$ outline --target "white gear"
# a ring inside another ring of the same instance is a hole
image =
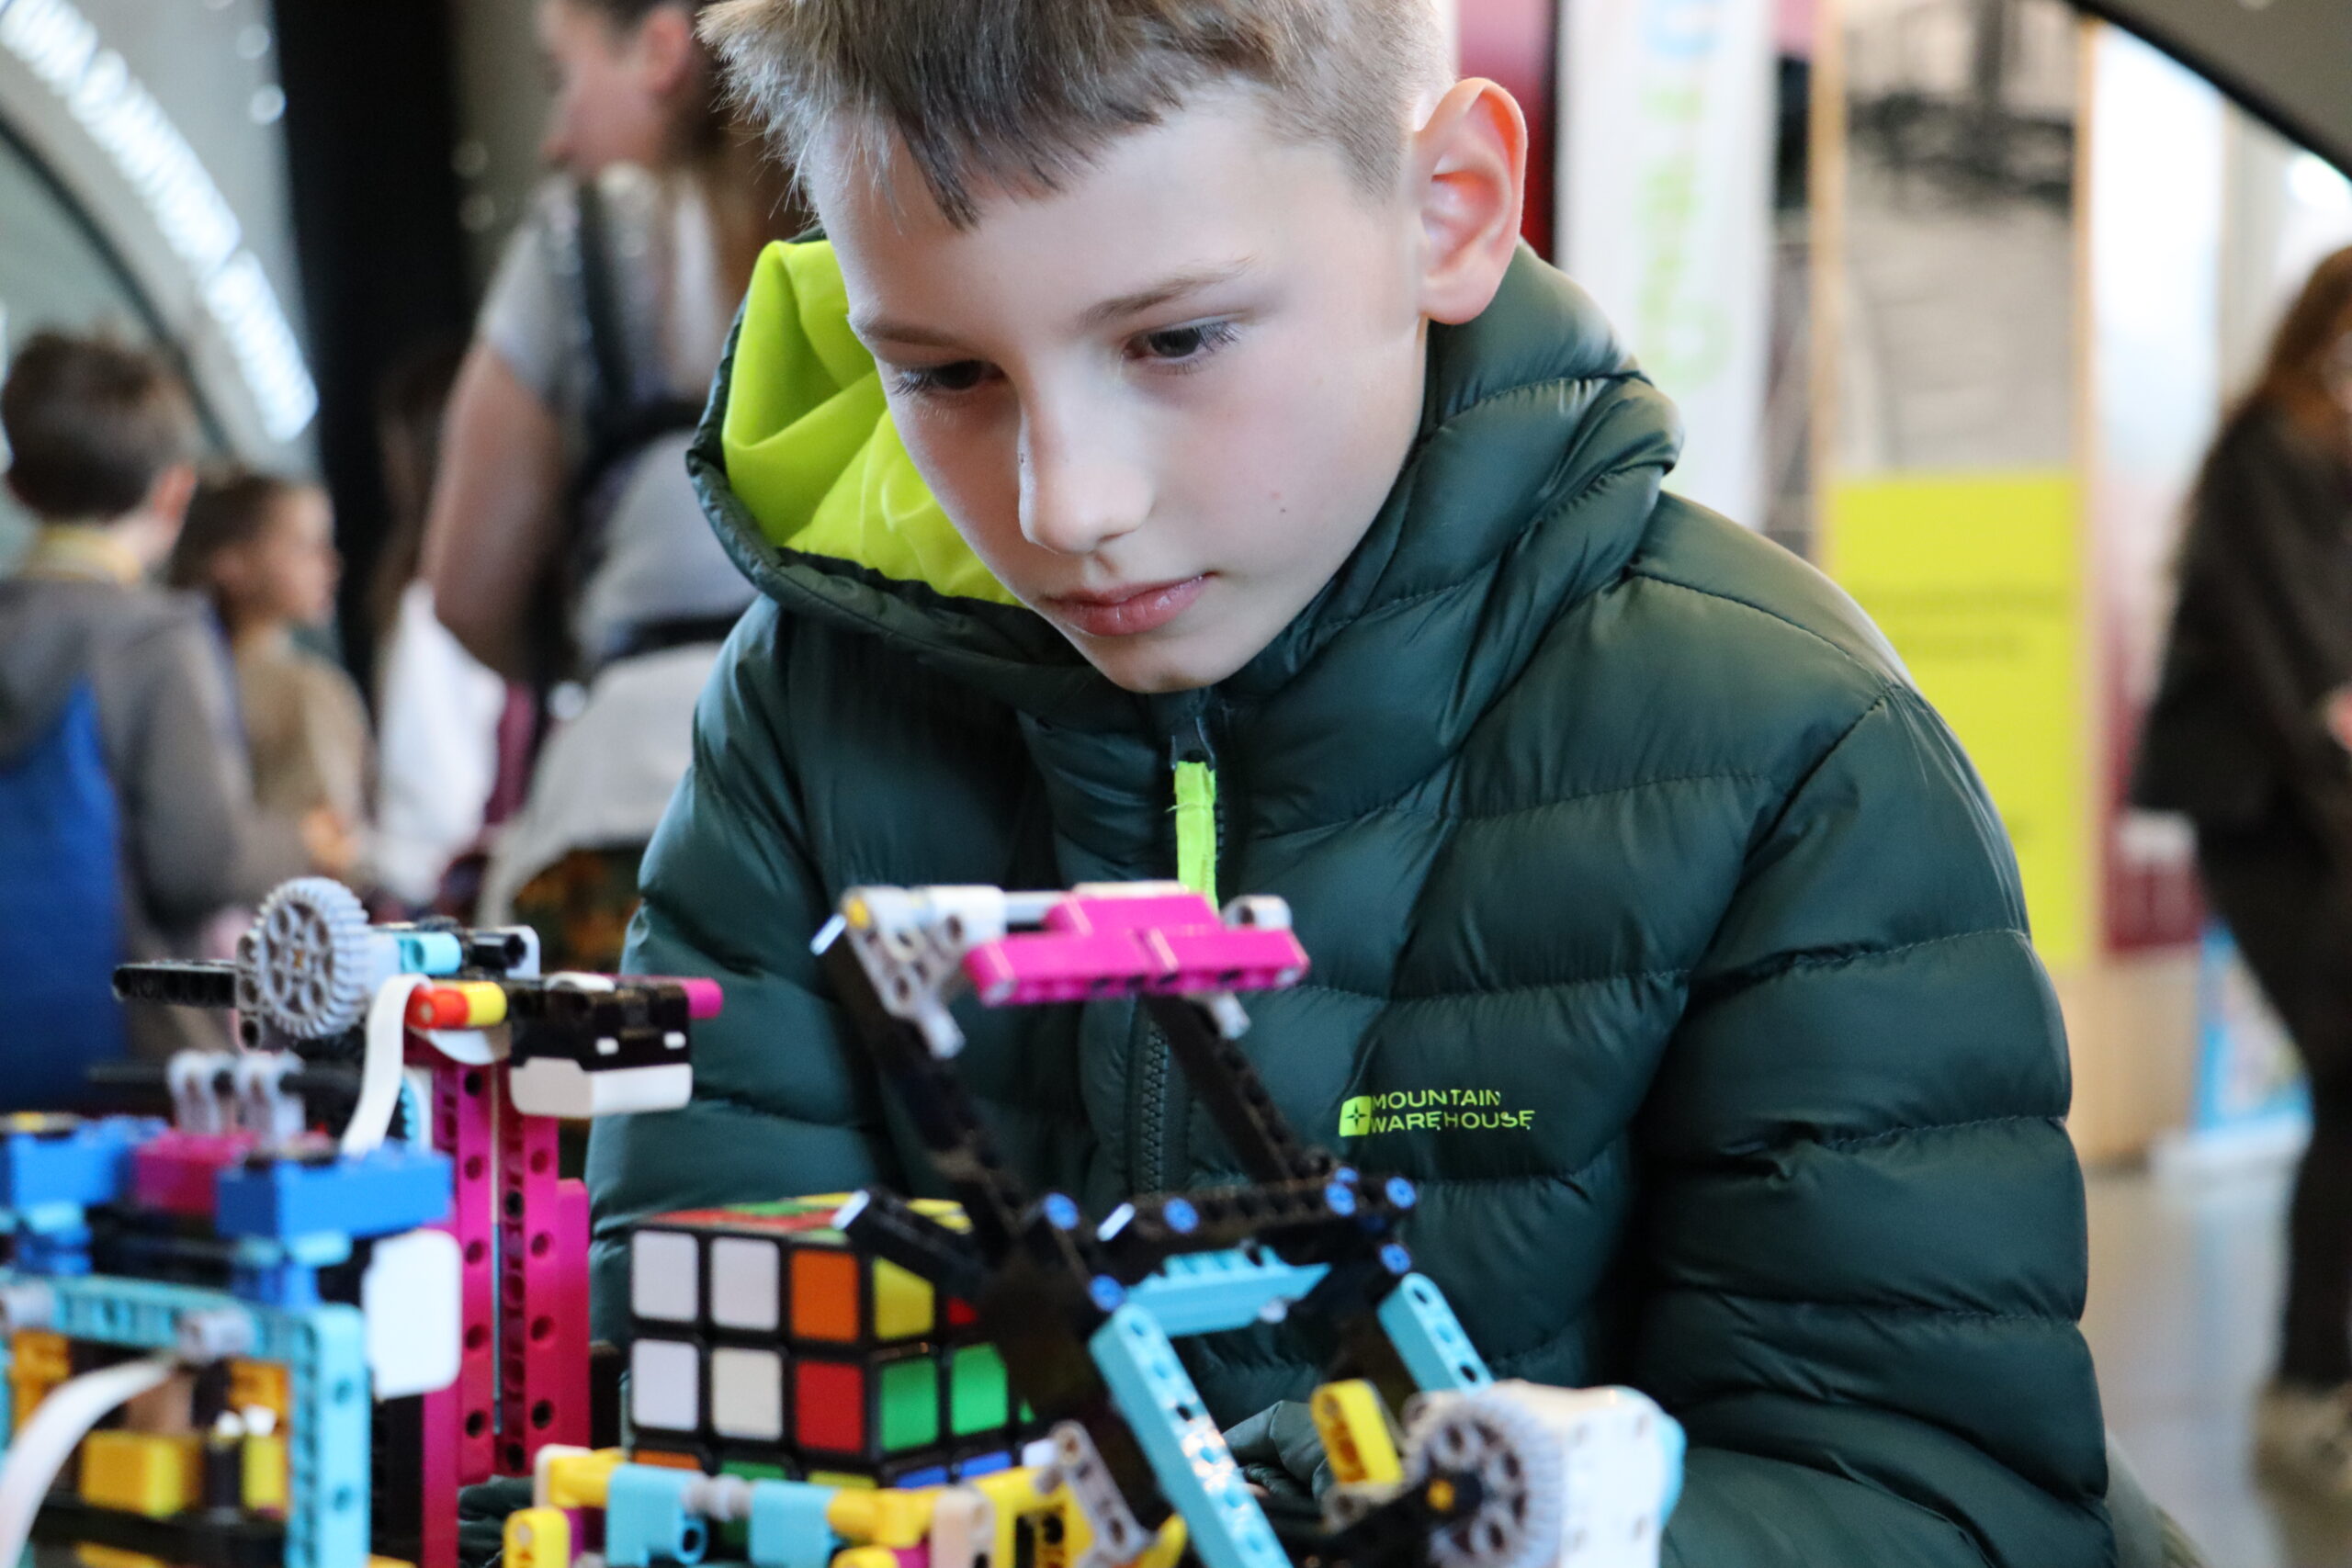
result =
[[[323,877],[304,877],[282,884],[263,901],[249,936],[251,987],[263,1016],[273,1028],[294,1040],[321,1040],[342,1034],[360,1022],[374,987],[369,923],[359,899],[341,884]]]
[[[1467,1517],[1437,1532],[1429,1544],[1434,1568],[1648,1568],[1657,1563],[1661,1529],[1679,1489],[1681,1441],[1679,1427],[1645,1396],[1622,1387],[1572,1391],[1511,1381],[1460,1394],[1423,1396],[1412,1410],[1406,1470],[1413,1484],[1443,1472],[1476,1474],[1480,1485],[1480,1505]]]

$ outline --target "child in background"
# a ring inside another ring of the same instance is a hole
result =
[[[269,816],[297,818],[324,810],[343,830],[319,844],[311,870],[345,879],[353,874],[357,858],[356,834],[367,819],[370,744],[365,710],[356,686],[343,669],[296,642],[297,629],[323,627],[332,617],[342,563],[333,542],[331,507],[323,491],[314,485],[257,472],[230,469],[199,486],[170,565],[172,585],[203,592],[211,600],[233,656],[258,807]]]
[[[328,839],[326,821],[266,820],[256,813],[225,661],[200,604],[149,587],[146,578],[174,547],[194,485],[195,413],[186,392],[157,354],[103,338],[42,333],[26,342],[0,390],[0,422],[9,450],[8,486],[41,525],[28,554],[0,585],[0,965],[11,977],[6,1025],[0,1029],[0,1108],[58,1108],[84,1101],[82,1071],[130,1045],[151,1060],[187,1045],[228,1043],[209,1014],[192,1010],[117,1005],[109,987],[119,962],[183,956],[199,950],[203,929],[228,908],[249,903],[312,860],[304,838]]]

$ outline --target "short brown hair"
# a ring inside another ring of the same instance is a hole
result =
[[[51,331],[33,335],[17,355],[0,393],[0,424],[10,451],[9,482],[19,497],[37,515],[51,519],[113,519],[135,510],[166,469],[193,457],[198,437],[194,410],[183,382],[160,354],[103,335],[77,335]]]
[[[1430,0],[744,0],[710,5],[704,31],[730,69],[735,89],[766,123],[787,160],[804,169],[806,149],[831,126],[898,134],[945,218],[959,228],[977,221],[976,180],[1031,190],[1056,190],[1119,134],[1158,123],[1203,90],[1228,81],[1269,89],[1283,130],[1339,149],[1360,185],[1375,193],[1391,188],[1399,172],[1415,100],[1444,77],[1442,28]],[[868,140],[852,147],[869,158],[879,148]]]
[[[263,535],[287,499],[302,494],[311,487],[298,479],[230,464],[207,471],[195,492],[165,571],[166,584],[176,589],[211,591],[213,561],[225,550],[247,545]]]

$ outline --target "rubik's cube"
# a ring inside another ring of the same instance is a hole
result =
[[[707,1471],[885,1485],[925,1485],[1010,1467],[1038,1431],[1016,1405],[998,1351],[977,1333],[973,1311],[910,1272],[855,1247],[830,1221],[845,1199],[831,1197],[667,1213],[638,1223],[630,1239],[630,1439],[635,1458],[691,1463]],[[917,1208],[954,1228],[965,1224],[956,1204],[924,1201]]]

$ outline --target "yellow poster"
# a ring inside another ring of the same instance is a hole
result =
[[[2087,613],[2076,480],[2064,471],[1903,476],[1838,483],[1831,494],[1825,567],[1878,623],[1905,661],[1919,689],[1951,725],[1984,778],[2016,849],[2037,948],[2053,969],[2078,964],[2092,957],[2096,913],[2090,706],[2086,687]]]

